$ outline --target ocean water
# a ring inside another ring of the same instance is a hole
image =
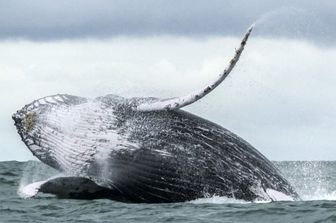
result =
[[[103,199],[90,201],[82,200],[58,199],[52,196],[41,195],[35,198],[23,199],[17,194],[21,187],[32,182],[45,179],[50,176],[57,174],[54,170],[37,161],[21,162],[12,161],[8,162],[0,162],[0,222],[138,222],[144,222],[148,223],[155,222],[273,222],[336,222],[336,162],[274,162],[302,197],[302,201],[289,202],[252,203],[221,197],[194,200],[190,202],[169,204],[127,204]]]

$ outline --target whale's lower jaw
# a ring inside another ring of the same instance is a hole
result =
[[[143,198],[137,197],[131,194],[124,194],[123,192],[116,189],[111,189],[97,185],[96,183],[86,178],[80,177],[59,177],[44,181],[32,183],[21,189],[21,195],[25,198],[33,197],[37,195],[38,192],[55,195],[59,198],[64,199],[83,199],[87,200],[96,199],[109,199],[121,202],[130,203],[168,203],[189,201],[201,198],[207,198],[221,195],[213,194],[206,194],[195,197],[183,198],[179,200],[173,199],[169,200],[160,198],[144,200]],[[238,199],[252,202],[259,201],[294,201],[296,198],[285,194],[281,192],[270,189],[263,190],[262,188],[259,188],[259,192],[255,194],[254,199]],[[235,198],[231,196],[226,195],[226,197]]]

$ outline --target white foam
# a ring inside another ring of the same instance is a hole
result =
[[[225,204],[230,203],[243,204],[247,204],[252,202],[250,202],[233,198],[229,198],[224,196],[212,196],[214,197],[205,198],[201,198],[194,200],[190,201],[190,203],[195,204]]]

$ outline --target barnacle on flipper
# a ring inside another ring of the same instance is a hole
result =
[[[32,113],[28,113],[23,120],[23,125],[27,132],[30,132],[33,128],[36,122],[37,114],[34,112],[30,112]]]

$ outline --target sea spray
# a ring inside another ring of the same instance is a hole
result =
[[[18,195],[23,198],[28,198],[34,196],[38,191],[39,186],[49,179],[56,177],[61,176],[61,173],[50,167],[38,161],[28,161],[23,169],[19,185],[17,192]]]
[[[329,161],[286,161],[284,162],[275,162],[276,166],[283,172],[283,174],[292,184],[303,200],[307,201],[314,200],[336,200],[336,185],[335,162]]]
[[[256,27],[255,34],[257,36],[259,35],[264,36],[293,38],[304,39],[312,39],[313,41],[317,40],[313,38],[323,38],[328,42],[333,40],[331,39],[326,39],[332,37],[327,34],[331,31],[329,26],[313,11],[302,8],[290,6],[284,6],[267,12],[261,15],[255,22]],[[317,32],[325,34],[323,37],[317,37],[313,34]]]

